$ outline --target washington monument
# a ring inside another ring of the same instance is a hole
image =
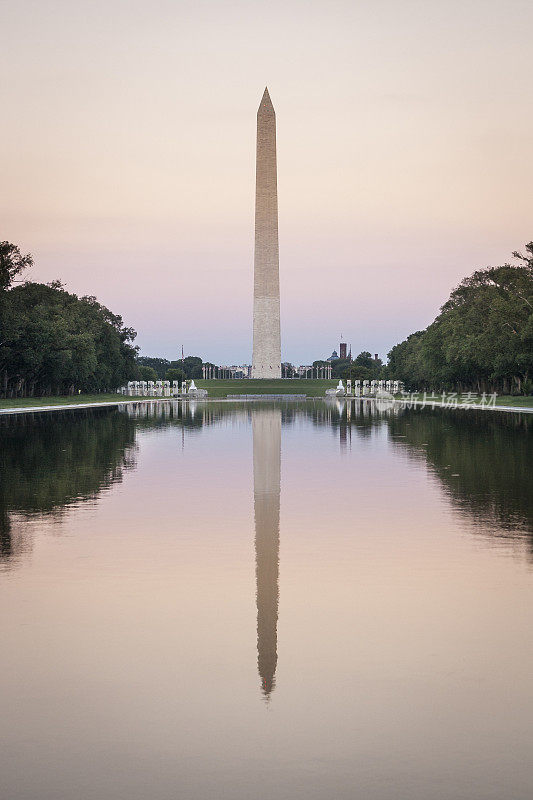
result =
[[[274,109],[267,89],[265,89],[257,114],[256,189],[255,222],[253,343],[252,378],[281,378],[281,367],[280,306],[277,186],[276,143],[276,121]]]

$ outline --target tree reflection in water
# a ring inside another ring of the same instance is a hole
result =
[[[518,415],[500,412],[454,411],[424,409],[408,411],[390,418],[389,427],[391,437],[400,435],[406,438],[395,440],[396,446],[404,447],[410,455],[417,458],[424,457],[432,471],[440,480],[453,505],[476,525],[492,535],[509,538],[529,536],[531,554],[533,551],[533,504],[531,455],[533,451],[533,419],[524,414]]]
[[[5,567],[17,562],[17,557],[30,547],[30,535],[23,521],[37,514],[45,514],[60,519],[65,508],[77,502],[93,499],[101,492],[122,479],[124,470],[133,467],[135,462],[135,422],[113,408],[10,415],[0,417],[0,557]]]
[[[337,401],[328,411],[315,409],[310,412],[316,424],[330,424],[338,436],[341,450],[351,442],[352,436],[370,438],[377,429],[386,428],[391,446],[401,449],[414,459],[424,461],[441,483],[452,505],[476,527],[491,536],[522,540],[526,537],[533,556],[533,468],[531,456],[533,452],[533,415],[489,411],[430,409],[405,409],[398,405],[382,412],[372,401],[351,402]]]

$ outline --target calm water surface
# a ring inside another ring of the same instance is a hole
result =
[[[529,800],[533,795],[533,466],[533,418],[498,413],[426,411],[380,412],[369,404],[349,411],[343,401],[278,405],[248,404],[166,404],[0,418],[0,596],[2,664],[0,687],[0,797],[10,800],[210,800],[214,799]]]

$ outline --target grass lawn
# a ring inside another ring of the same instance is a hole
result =
[[[224,398],[229,394],[303,394],[314,397],[324,397],[326,389],[337,385],[337,380],[296,379],[262,380],[206,380],[196,379],[195,383],[197,387],[207,389],[209,398]],[[32,398],[0,399],[0,409],[32,407],[70,405],[77,404],[132,401],[137,398],[103,393],[94,395],[84,394],[79,395]],[[164,398],[150,398],[155,400]]]
[[[496,399],[496,406],[507,406],[521,408],[533,408],[533,396],[509,396],[499,395]],[[424,399],[424,393],[412,396],[422,402]],[[480,403],[481,399],[481,395],[476,398],[476,403]],[[461,404],[461,395],[458,395],[458,403]],[[438,396],[438,400],[435,402],[442,402],[441,396]],[[431,404],[431,400],[427,400],[428,405]],[[428,391],[428,398],[430,394]]]
[[[43,406],[68,405],[89,403],[114,402],[135,399],[123,397],[115,393],[111,394],[100,393],[95,395],[85,394],[70,396],[62,396],[31,398],[0,399],[0,409],[9,408],[39,407]]]
[[[533,396],[500,396],[496,398],[496,404],[499,405],[521,407],[533,407]]]
[[[230,394],[304,394],[311,397],[323,397],[327,388],[335,387],[338,383],[338,379],[327,380],[315,379],[259,379],[207,380],[195,379],[196,387],[207,389],[209,398],[223,398]]]

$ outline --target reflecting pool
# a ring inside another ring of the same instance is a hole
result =
[[[369,402],[351,404],[335,399],[286,403],[201,403],[157,402],[120,407],[0,417],[0,598],[2,643],[0,797],[12,800],[326,799],[404,800],[529,800],[533,795],[533,492],[533,416],[457,410],[380,410]]]

